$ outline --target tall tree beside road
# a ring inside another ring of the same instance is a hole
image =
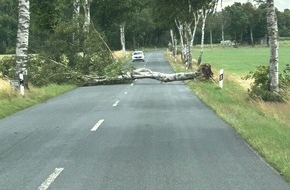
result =
[[[211,2],[206,5],[202,6],[201,10],[202,24],[202,31],[201,44],[200,55],[198,60],[197,65],[200,65],[201,64],[203,52],[204,44],[205,28],[207,17],[215,11],[218,3],[218,0],[212,0],[212,2]]]
[[[141,12],[141,10],[147,2],[148,1],[134,0],[108,0],[104,1],[93,1],[92,3],[94,8],[95,7],[96,12],[92,13],[93,15],[99,23],[100,26],[104,28],[108,28],[114,25],[118,26],[120,33],[119,37],[122,51],[124,56],[125,56],[126,50],[126,27],[128,23],[134,20],[134,16],[137,12]],[[113,30],[109,32],[113,33]],[[138,27],[140,26],[136,26],[134,27]]]
[[[120,40],[122,48],[122,53],[124,58],[126,55],[126,45],[125,34],[125,30],[126,22],[122,22],[120,25]]]
[[[79,39],[77,39],[77,35],[76,35],[79,31],[79,26],[80,26],[79,22],[80,8],[80,0],[74,0],[73,3],[73,23],[76,27],[77,28],[77,32],[74,32],[73,35],[73,43],[74,43],[78,44],[76,45],[79,46]]]
[[[13,53],[15,50],[15,42],[17,30],[17,14],[14,13],[17,12],[18,2],[18,0],[0,0],[0,26],[0,54],[11,53],[12,53],[12,49],[11,46],[13,46]]]
[[[26,69],[28,62],[28,51],[29,39],[29,35],[30,17],[29,0],[19,0],[18,11],[18,28],[17,32],[16,53],[16,71],[22,84],[20,84],[22,88],[23,86],[23,73]],[[21,92],[23,94],[24,92],[25,91]]]
[[[274,4],[274,0],[267,0],[267,23],[268,31],[270,46],[270,68],[269,66],[270,74],[269,72],[270,80],[270,91],[276,94],[279,94],[279,75],[278,68],[279,70],[278,59],[278,52],[279,48],[278,37],[278,29],[277,18],[275,9]]]
[[[253,31],[256,23],[256,19],[258,18],[257,12],[254,7],[252,3],[248,2],[242,5],[244,11],[246,12],[247,16],[247,24],[249,28],[251,45],[254,46],[254,40]]]
[[[92,0],[83,0],[84,17],[84,23],[83,27],[84,33],[85,33],[89,32],[89,29],[91,20],[90,5]]]
[[[219,0],[208,0],[204,1],[200,0],[183,0],[179,1],[169,0],[171,1],[165,0],[152,0],[153,8],[156,17],[160,20],[161,18],[164,22],[168,23],[168,21],[175,23],[179,31],[180,39],[183,39],[182,34],[183,33],[185,41],[184,44],[184,48],[186,45],[186,54],[187,68],[191,68],[192,60],[192,47],[194,42],[196,30],[201,16],[201,11],[202,7],[207,7],[207,8],[211,7],[216,4]],[[184,33],[182,32],[184,28]],[[173,26],[173,24],[170,25]],[[184,52],[184,50],[181,51]]]
[[[232,6],[229,7],[229,6],[224,9],[226,12],[227,17],[231,19],[229,19],[228,27],[228,31],[232,37],[235,41],[236,42],[242,42],[243,40],[243,36],[246,31],[247,27],[247,16],[243,9],[242,5],[243,4],[235,2]]]

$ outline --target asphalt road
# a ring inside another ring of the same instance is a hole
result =
[[[199,100],[182,82],[162,83],[149,79],[135,81],[131,84],[108,86],[99,86],[78,88],[68,93],[0,120],[0,190],[7,190],[152,190],[290,190],[290,185],[275,171],[260,158],[254,151],[250,149],[233,129],[215,115],[213,111]],[[153,70],[171,73],[172,69],[163,57],[162,52],[151,52],[146,54],[146,62],[134,62],[137,67],[145,66]]]

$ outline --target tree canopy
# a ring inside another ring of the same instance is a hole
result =
[[[177,30],[175,23],[175,18],[184,21],[189,21],[193,19],[193,12],[198,10],[203,6],[213,1],[211,0],[145,0],[105,0],[92,0],[91,5],[91,20],[94,26],[99,32],[104,33],[109,45],[113,49],[120,49],[119,30],[118,25],[122,22],[126,21],[126,45],[130,49],[147,46],[163,46],[167,45],[170,38],[169,29]],[[229,40],[236,40],[242,43],[251,44],[251,28],[253,33],[253,39],[254,43],[258,43],[265,37],[267,32],[265,14],[266,16],[266,7],[264,1],[260,1],[259,5],[254,7],[252,3],[236,3],[223,9],[223,11],[216,14],[207,22],[216,23],[209,28],[206,26],[205,43],[209,43],[210,40],[209,33],[212,29],[213,43],[218,43],[222,40],[221,27],[224,25],[225,38]],[[29,48],[31,53],[36,53],[43,48],[44,43],[55,31],[56,26],[63,21],[68,21],[72,19],[73,11],[73,3],[69,0],[52,0],[48,2],[39,0],[30,0],[31,8],[30,46]],[[13,53],[14,50],[17,26],[17,0],[0,0],[0,6],[1,10],[0,15],[0,54]],[[290,10],[287,9],[282,12],[277,11],[279,30],[279,36],[286,37],[290,37]],[[195,41],[200,41],[201,35],[201,30],[199,25]]]

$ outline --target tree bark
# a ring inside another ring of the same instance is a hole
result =
[[[29,37],[30,17],[30,5],[29,0],[19,0],[18,11],[18,28],[17,32],[16,53],[16,74],[20,81],[20,85],[22,89],[20,94],[24,95],[24,81],[23,74],[25,74],[28,62],[28,53]]]
[[[210,29],[210,40],[211,50],[213,47],[213,36],[212,29]]]
[[[267,25],[269,38],[270,48],[270,62],[269,66],[270,70],[269,77],[270,75],[270,91],[276,94],[279,94],[279,78],[278,67],[279,69],[278,60],[279,47],[278,38],[278,28],[276,12],[275,11],[274,0],[267,0]]]
[[[146,68],[142,68],[140,69],[134,70],[131,72],[123,73],[125,74],[116,77],[110,78],[98,77],[86,76],[82,76],[81,78],[84,82],[85,80],[85,85],[89,86],[92,85],[97,85],[109,83],[115,83],[127,81],[131,81],[137,79],[152,79],[157,80],[162,82],[166,82],[181,81],[194,79],[202,75],[202,73],[200,72],[177,73],[168,74],[159,72],[155,72],[150,70]]]
[[[123,58],[124,57],[126,57],[126,49],[125,34],[125,22],[123,22],[122,24],[121,22],[120,29],[120,38],[122,49]]]
[[[73,5],[73,20],[74,24],[76,27],[79,33],[79,22],[78,20],[80,12],[80,0],[74,0]],[[73,36],[73,42],[79,46],[79,39],[77,39],[76,34],[74,31]]]
[[[254,29],[250,28],[250,34],[251,42],[251,46],[254,47],[254,43],[253,30]]]
[[[180,21],[176,19],[175,22],[179,32],[180,39],[181,53],[181,58],[183,62],[186,58],[186,48],[184,44],[184,37],[183,39],[184,31],[184,24]]]
[[[186,50],[187,48],[186,56],[187,54],[186,65],[186,69],[192,69],[192,40],[194,39],[193,34],[191,28],[191,23],[186,22],[185,24],[186,28],[186,37],[185,37],[187,40],[187,47]]]
[[[209,13],[209,10],[208,10],[204,8],[203,7],[202,14],[202,31],[201,44],[200,55],[198,60],[197,65],[200,65],[202,60],[203,50],[204,46],[204,42],[205,30],[206,20]]]
[[[222,24],[222,41],[225,41],[224,34],[224,24]]]
[[[172,29],[170,29],[170,34],[171,40],[170,45],[171,43],[171,47],[168,48],[170,48],[169,51],[171,51],[173,54],[174,48],[174,34]]]
[[[174,36],[174,53],[175,63],[177,59],[177,54],[178,48],[176,36]]]
[[[83,26],[84,33],[85,33],[89,32],[90,22],[90,6],[91,0],[84,0],[83,2],[83,6],[85,17],[84,25]]]

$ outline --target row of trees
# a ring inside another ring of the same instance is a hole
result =
[[[133,49],[148,46],[163,46],[167,45],[170,38],[170,28],[175,33],[179,33],[180,27],[175,27],[176,23],[172,21],[171,17],[175,17],[176,13],[169,10],[180,5],[184,1],[180,1],[177,5],[176,1],[171,1],[139,0],[109,0],[105,1],[99,0],[90,0],[90,18],[91,22],[98,31],[104,34],[109,45],[113,49]],[[234,40],[240,43],[247,44],[256,44],[261,42],[265,38],[267,33],[266,10],[266,4],[263,2],[254,6],[252,3],[236,3],[231,6],[226,7],[220,12],[210,15],[206,20],[205,34],[204,37],[205,43],[219,43],[224,40]],[[53,0],[46,2],[39,0],[30,0],[30,12],[31,16],[30,29],[30,42],[29,49],[31,53],[37,53],[42,49],[44,44],[55,31],[58,24],[73,19],[73,1],[69,0]],[[15,51],[18,11],[18,0],[0,0],[0,54],[14,53]],[[279,30],[279,36],[286,37],[290,37],[290,10],[287,9],[282,12],[277,11]],[[202,36],[202,22],[198,22],[194,39],[196,43],[200,44]],[[158,11],[160,5],[168,10]],[[197,0],[192,7],[199,7]],[[124,33],[122,44],[120,33]],[[187,11],[189,7],[184,7]],[[80,9],[82,14],[84,9]],[[180,21],[176,20],[178,25]],[[200,4],[204,3],[200,0]],[[179,40],[178,43],[183,43]],[[195,19],[202,19],[200,17]]]
[[[222,41],[226,39],[231,40],[238,42],[242,44],[248,44],[253,45],[262,43],[266,43],[268,33],[267,28],[267,4],[263,1],[258,1],[255,5],[250,2],[244,3],[237,3],[237,2],[230,6],[226,7],[220,12],[212,16],[208,21],[208,31],[221,31],[223,35],[215,36],[214,39]],[[280,12],[276,10],[279,27],[279,37],[290,37],[290,21],[289,23],[290,15],[290,10],[285,8],[284,12]]]

